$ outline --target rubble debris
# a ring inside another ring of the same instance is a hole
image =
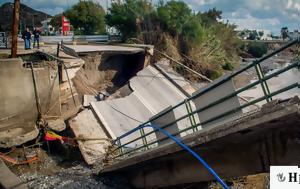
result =
[[[10,120],[3,123],[0,122],[0,148],[9,148],[11,147],[20,145],[37,137],[39,133],[39,131],[36,126],[36,125],[33,121],[29,121],[15,120]]]
[[[0,157],[0,168],[1,172],[0,177],[0,187],[6,189],[12,189],[10,188],[19,189],[27,189],[26,185],[12,172],[11,171],[5,164]]]
[[[19,177],[27,184],[29,188],[36,189],[46,189],[50,188],[63,189],[80,189],[84,188],[95,189],[131,189],[130,185],[123,179],[117,178],[112,179],[103,181],[97,177],[98,169],[91,169],[87,167],[82,164],[78,164],[71,167],[64,168],[56,174],[52,175],[41,174],[37,173],[25,173]]]
[[[52,130],[58,132],[60,132],[66,129],[66,126],[63,119],[59,118],[57,119],[47,119],[48,126],[47,124],[47,126]]]
[[[0,152],[0,158],[1,158],[6,161],[13,164],[14,165],[19,165],[31,163],[37,160],[39,158],[35,155],[32,157],[27,158],[27,156],[25,161],[20,161],[13,158],[5,154]]]
[[[91,165],[97,163],[101,163],[101,161],[105,156],[106,150],[111,143],[110,144],[110,139],[109,135],[105,133],[100,124],[96,118],[91,110],[86,109],[81,112],[75,117],[70,120],[69,119],[69,124],[76,137],[80,139],[79,141],[78,139],[79,148],[83,156],[83,157],[87,164]]]

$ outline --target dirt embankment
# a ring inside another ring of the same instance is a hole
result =
[[[129,79],[135,75],[139,70],[143,69],[145,62],[145,55],[142,53],[131,54],[97,53],[91,53],[83,57],[85,63],[83,67],[77,72],[75,77],[73,80],[75,86],[78,94],[81,98],[85,94],[95,95],[101,92],[112,94],[128,83]]]

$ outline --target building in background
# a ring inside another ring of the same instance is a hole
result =
[[[272,32],[270,30],[258,29],[257,31],[258,33],[262,33],[264,35],[258,37],[260,37],[260,40],[272,40]]]
[[[294,40],[298,38],[300,38],[300,34],[299,30],[294,30],[293,32],[289,32],[288,37],[291,39],[289,40]]]
[[[48,19],[41,21],[42,26],[41,31],[43,35],[53,35],[54,33],[54,29],[52,25],[50,24],[51,18],[48,18]]]

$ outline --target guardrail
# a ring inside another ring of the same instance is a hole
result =
[[[272,101],[274,96],[295,88],[300,88],[298,80],[292,83],[275,91],[271,92],[268,86],[267,81],[274,77],[275,77],[294,68],[300,69],[300,62],[297,61],[275,72],[265,76],[262,71],[260,64],[265,60],[286,49],[296,44],[300,44],[300,38],[299,38],[270,53],[261,58],[254,61],[245,67],[214,83],[200,92],[188,98],[169,109],[155,116],[146,122],[140,125],[128,132],[116,138],[115,143],[117,146],[114,152],[118,151],[114,157],[115,158],[124,158],[138,151],[144,151],[154,147],[154,145],[159,143],[168,139],[168,137],[148,141],[146,137],[159,131],[155,129],[146,133],[144,128],[148,125],[152,123],[159,118],[173,111],[177,108],[183,105],[186,105],[187,109],[186,115],[184,115],[165,125],[160,125],[161,129],[166,129],[186,118],[191,118],[191,125],[188,127],[177,132],[173,133],[173,136],[177,136],[184,132],[189,131],[197,131],[197,127],[206,124],[213,122],[242,110],[243,109],[259,102],[264,101],[268,102]],[[235,77],[251,68],[255,68],[258,78],[258,80],[230,93],[219,99],[218,99],[211,103],[199,108],[195,110],[192,110],[189,102],[194,100],[202,95],[206,94],[211,91],[221,86]],[[263,96],[231,109],[202,122],[198,121],[198,124],[193,117],[194,114],[200,113],[222,103],[223,102],[257,85],[261,85],[263,92]],[[140,132],[140,137],[138,137],[122,144],[121,141],[127,138],[131,135],[136,132]],[[138,142],[138,141],[142,143],[141,145],[134,147],[131,145]]]
[[[116,35],[76,35],[74,36],[41,36],[41,40],[42,42],[51,43],[57,43],[62,41],[67,42],[79,41],[94,42],[101,42],[116,41],[120,40],[120,37]]]

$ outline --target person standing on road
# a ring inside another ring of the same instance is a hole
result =
[[[41,33],[39,29],[35,28],[34,27],[33,36],[34,34],[34,39],[33,48],[35,48],[37,42],[37,47],[39,50],[39,41],[40,35]]]
[[[26,50],[30,49],[31,43],[30,45],[31,41],[30,43],[31,37],[31,33],[28,27],[26,27],[26,28],[22,35],[22,40],[23,38],[25,46],[25,50]]]

